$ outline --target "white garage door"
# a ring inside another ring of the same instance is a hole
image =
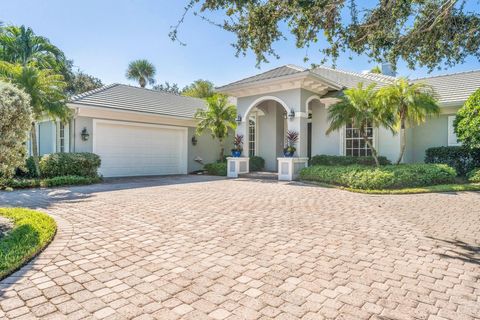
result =
[[[187,173],[187,128],[174,127],[110,121],[94,120],[93,151],[101,157],[100,173],[106,177],[134,176],[153,175],[182,174]]]

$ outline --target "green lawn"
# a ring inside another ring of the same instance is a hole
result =
[[[56,232],[56,224],[53,218],[44,213],[32,210],[20,208],[0,208],[0,215],[13,220],[14,228],[7,233],[8,234],[0,239],[0,280],[16,270],[27,262],[49,244]]]

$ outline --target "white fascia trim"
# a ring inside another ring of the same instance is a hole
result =
[[[67,106],[72,109],[77,110],[84,108],[87,109],[107,111],[123,113],[132,114],[152,116],[156,116],[160,117],[180,120],[189,121],[195,121],[195,119],[194,118],[186,117],[182,117],[176,116],[166,115],[155,113],[144,112],[128,110],[116,109],[115,108],[101,107],[92,105],[84,104],[68,103]],[[76,115],[78,115],[78,113],[76,110]]]

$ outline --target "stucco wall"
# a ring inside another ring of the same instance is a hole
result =
[[[410,129],[412,138],[410,141],[407,141],[407,148],[411,154],[411,158],[413,162],[423,162],[425,157],[425,150],[431,147],[448,146],[448,115],[441,115],[437,117],[430,118],[423,124]]]
[[[212,138],[210,134],[206,132],[200,136],[196,137],[197,139],[197,144],[194,146],[191,141],[191,139],[195,133],[195,128],[189,126],[188,131],[188,172],[199,170],[203,169],[203,164],[212,163],[218,160],[220,152],[220,145],[218,140]],[[233,138],[234,132],[232,131],[229,136],[224,143],[225,149],[225,155],[229,157],[233,144]],[[195,161],[196,156],[202,159],[202,164]]]
[[[312,156],[323,154],[332,155],[340,155],[340,135],[338,130],[327,135],[326,132],[329,126],[328,119],[328,109],[322,104],[317,100],[310,102],[310,107],[312,111]]]
[[[381,127],[377,129],[376,141],[376,145],[377,149],[379,155],[387,157],[391,161],[393,162],[397,160],[399,155],[400,149],[400,134],[392,134],[390,130],[385,128]]]
[[[95,133],[93,130],[93,118],[85,117],[78,117],[74,119],[72,131],[73,135],[72,140],[73,138],[73,146],[71,150],[75,152],[92,152],[93,148],[93,140],[92,138]],[[83,141],[81,137],[81,132],[85,127],[90,135],[88,141]]]
[[[49,154],[55,152],[56,138],[56,124],[52,121],[47,121],[38,123],[38,136],[37,138],[39,142],[39,149],[38,151],[40,155]]]
[[[258,126],[257,124],[258,131],[257,138],[257,155],[265,159],[265,170],[274,171],[277,169],[277,162],[276,158],[282,154],[283,148],[284,124],[283,113],[284,109],[279,104],[274,101],[265,101],[257,107],[262,110],[264,115],[257,117]]]

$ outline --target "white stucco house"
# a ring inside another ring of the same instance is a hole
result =
[[[328,107],[338,101],[337,97],[341,94],[343,89],[357,86],[360,81],[367,85],[373,82],[379,87],[390,84],[397,79],[392,75],[368,73],[358,73],[323,67],[307,69],[291,65],[286,65],[263,73],[222,86],[217,91],[236,97],[239,123],[237,133],[244,134],[249,155],[257,155],[265,158],[267,170],[276,171],[278,164],[277,158],[282,156],[286,130],[295,130],[300,134],[296,156],[309,158],[317,154],[359,156],[370,155],[370,151],[354,129],[348,126],[326,136]],[[425,124],[407,129],[408,143],[404,162],[423,162],[425,155],[425,151],[428,147],[458,145],[452,125],[456,112],[471,94],[480,87],[480,70],[412,80],[424,82],[432,86],[436,93],[441,107],[441,116],[429,119]],[[400,150],[400,135],[394,135],[385,128],[371,128],[371,138],[379,153],[394,162],[398,157]],[[384,70],[391,74],[390,70],[384,66]]]
[[[183,174],[203,168],[203,164],[213,162],[217,159],[220,148],[219,144],[207,133],[199,137],[195,137],[196,122],[194,116],[196,109],[206,106],[203,100],[120,84],[113,84],[73,97],[68,104],[74,115],[67,125],[47,119],[37,124],[37,135],[40,154],[59,152],[93,152],[101,156],[102,164],[99,172],[106,177],[177,174]],[[306,158],[319,154],[361,156],[370,154],[370,150],[358,136],[355,129],[348,126],[326,136],[328,108],[337,101],[343,89],[355,86],[361,81],[365,84],[376,83],[379,87],[392,83],[397,78],[384,74],[358,73],[323,67],[307,69],[291,65],[286,65],[219,87],[218,91],[229,95],[236,101],[238,112],[238,122],[237,133],[245,135],[244,156],[260,156],[266,160],[266,170],[278,171],[278,158],[283,156],[284,137],[287,130],[294,130],[300,133],[296,156]],[[480,88],[480,70],[413,80],[425,82],[434,88],[441,106],[441,116],[429,119],[425,124],[408,129],[408,142],[404,162],[423,162],[426,148],[438,146],[458,145],[452,126],[456,111],[476,89]],[[371,138],[380,155],[396,161],[400,151],[400,136],[392,134],[384,128],[371,128]],[[226,142],[226,149],[228,153],[230,143]]]

